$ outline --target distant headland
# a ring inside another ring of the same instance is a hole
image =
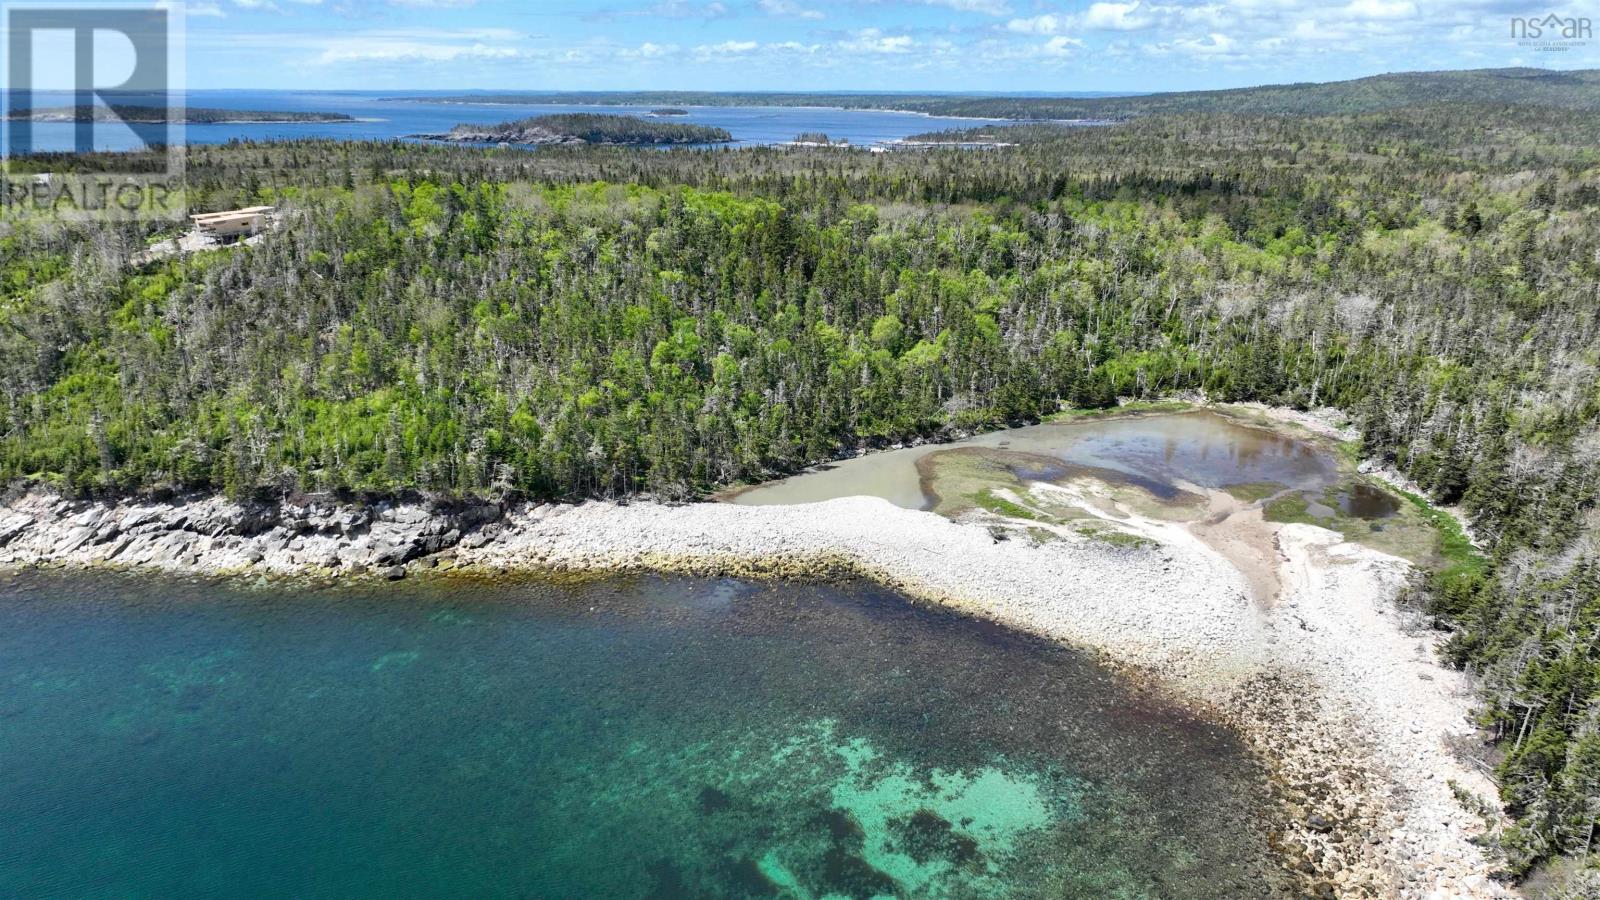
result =
[[[532,117],[496,124],[461,124],[444,133],[416,134],[413,138],[458,143],[536,145],[569,144],[635,145],[679,145],[729,143],[733,141],[733,134],[722,128],[690,124],[654,122],[634,116],[588,114],[563,114]]]

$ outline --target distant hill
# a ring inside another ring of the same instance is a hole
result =
[[[618,93],[600,92],[549,94],[478,94],[441,98],[390,98],[481,104],[531,105],[536,104],[759,106],[821,106],[858,109],[887,109],[947,116],[1005,119],[1120,119],[1154,114],[1211,112],[1274,115],[1318,115],[1360,113],[1439,103],[1530,105],[1582,110],[1600,110],[1600,70],[1555,71],[1529,68],[1510,68],[1388,74],[1340,82],[1271,85],[1226,90],[1178,92],[1116,97],[1043,97],[948,95],[649,92]]]
[[[1546,106],[1588,110],[1600,109],[1600,69],[1563,72],[1526,68],[1397,73],[1338,82],[1273,85],[1227,90],[1166,93],[1141,96],[1073,101],[1034,101],[1033,110],[1048,111],[1046,115],[1006,116],[1012,118],[1121,118],[1162,113],[1211,112],[1278,115],[1316,115],[1366,113],[1411,106],[1451,103]]]
[[[726,129],[699,125],[653,121],[631,116],[592,114],[562,114],[532,117],[493,125],[462,124],[445,133],[412,135],[419,138],[460,143],[504,143],[526,145],[569,144],[660,145],[725,143],[734,140]]]

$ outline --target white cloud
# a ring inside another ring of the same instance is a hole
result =
[[[183,4],[183,10],[186,17],[191,18],[226,18],[226,12],[219,4],[210,0],[204,0],[204,2],[187,2]],[[159,0],[151,5],[154,9],[170,11],[174,8],[174,4],[165,0]],[[0,35],[5,34],[1,30]]]
[[[1012,19],[1006,25],[1007,30],[1021,34],[1050,35],[1067,31],[1072,19],[1066,15],[1043,14],[1036,17]]]
[[[1055,65],[1075,56],[1085,45],[1080,39],[1059,35],[1042,42],[1022,42],[1000,39],[983,40],[975,47],[976,55],[986,63],[993,65],[1001,65],[1025,62],[1035,64]]]
[[[469,45],[441,44],[407,41],[359,42],[341,42],[325,49],[314,61],[317,65],[333,65],[357,62],[394,62],[439,63],[463,61],[482,61],[515,59],[523,55],[520,50],[478,43]]]
[[[1093,3],[1085,12],[1082,19],[1085,28],[1098,30],[1137,30],[1149,27],[1156,22],[1151,10],[1141,10],[1142,3],[1136,0],[1130,3],[1102,2]]]
[[[925,5],[943,7],[959,11],[979,13],[995,16],[1002,16],[1010,14],[1012,10],[1007,0],[920,0]]]
[[[1351,18],[1374,19],[1397,19],[1410,18],[1416,15],[1417,11],[1416,5],[1410,0],[1354,0],[1340,11]]]
[[[876,28],[858,30],[850,39],[839,42],[838,47],[842,50],[849,52],[873,54],[902,54],[910,52],[916,42],[908,35],[888,35]]]
[[[1234,48],[1236,41],[1226,35],[1218,33],[1212,33],[1203,39],[1184,38],[1173,42],[1173,46],[1180,51],[1193,55],[1202,56],[1209,56],[1228,53]]]
[[[531,59],[541,55],[526,46],[530,36],[514,30],[499,28],[460,29],[396,28],[317,32],[273,32],[249,30],[223,34],[190,34],[190,47],[228,53],[263,52],[287,60],[284,54],[303,53],[305,63],[318,66],[335,66],[356,63],[439,63],[525,59]]]
[[[1024,34],[1052,35],[1088,31],[1132,31],[1148,29],[1159,25],[1173,28],[1203,24],[1219,24],[1225,8],[1219,4],[1195,6],[1161,5],[1132,0],[1129,2],[1095,2],[1080,13],[1047,13],[1028,18],[1013,19],[1005,25],[1008,31]]]
[[[620,50],[618,55],[624,58],[639,60],[654,60],[674,55],[680,50],[676,44],[658,44],[651,42],[645,42],[634,48],[627,48]]]
[[[1067,56],[1072,55],[1075,49],[1082,46],[1081,41],[1063,36],[1055,36],[1042,46],[1043,55],[1054,56]]]
[[[216,2],[190,2],[183,5],[186,17],[207,18],[226,18],[226,13]]]
[[[734,14],[722,0],[711,0],[711,2],[699,3],[688,0],[662,0],[645,10],[630,15],[639,15],[685,19],[693,18],[710,19],[726,18]]]
[[[833,66],[839,57],[846,55],[869,56],[903,56],[917,49],[924,58],[948,56],[957,50],[957,45],[945,40],[920,43],[908,35],[886,33],[874,27],[860,30],[830,44],[809,44],[793,41],[763,43],[755,40],[731,40],[694,46],[690,52],[697,62],[706,62],[748,58],[758,56],[766,58],[784,57],[805,57],[815,64]]]
[[[749,55],[761,46],[757,41],[736,41],[730,40],[715,44],[698,45],[693,51],[696,58],[702,60],[735,58]]]
[[[285,14],[286,10],[273,0],[231,0],[232,5],[239,9],[252,12],[269,12]],[[322,5],[322,0],[287,0],[292,6],[318,6]],[[206,6],[216,6],[216,3],[207,3]],[[217,13],[221,13],[220,7]]]
[[[825,17],[823,13],[817,10],[804,7],[793,0],[759,0],[758,7],[770,16],[814,20],[819,20]]]

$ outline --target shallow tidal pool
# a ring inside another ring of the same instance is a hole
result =
[[[1187,487],[1222,488],[1245,484],[1271,485],[1273,490],[1322,491],[1340,482],[1339,463],[1312,443],[1262,428],[1248,426],[1206,410],[1162,415],[1093,417],[1001,430],[946,444],[930,444],[871,454],[821,466],[791,478],[755,486],[727,495],[731,502],[749,505],[777,505],[812,502],[856,495],[876,496],[910,509],[933,509],[936,502],[925,479],[926,459],[951,452],[995,451],[1057,461],[1057,468],[1024,474],[1027,480],[1055,480],[1080,474],[1135,485],[1165,499]]]
[[[31,573],[0,576],[0,896],[53,897],[1253,897],[1283,892],[1264,836],[1265,777],[1234,736],[1068,650],[859,585],[834,586],[650,577],[572,583],[445,581],[331,589],[245,589],[213,582]]]

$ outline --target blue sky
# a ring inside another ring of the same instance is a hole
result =
[[[1600,42],[1552,53],[1518,45],[1510,34],[1510,17],[1554,12],[1600,18],[1600,2],[1538,4],[1503,0],[1064,0],[533,0],[192,0],[187,5],[190,88],[467,89],[965,90],[970,91],[1180,90],[1302,80],[1329,80],[1402,70],[1520,65],[1566,68],[1600,67]]]

